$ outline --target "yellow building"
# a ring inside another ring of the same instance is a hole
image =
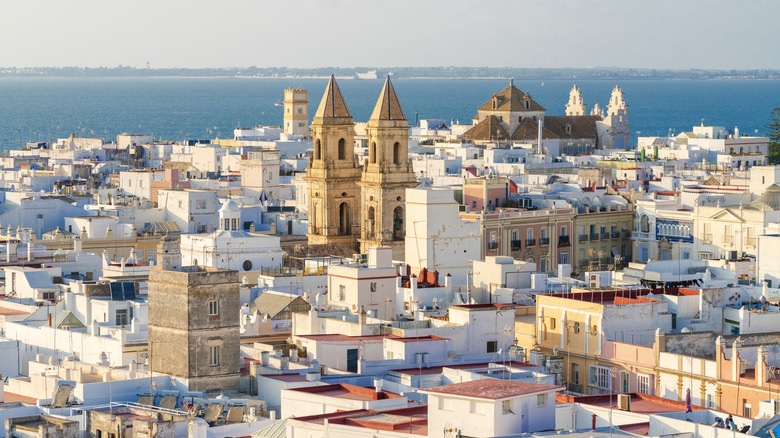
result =
[[[413,171],[412,164],[408,158],[408,140],[409,136],[408,123],[397,97],[389,77],[388,76],[366,128],[369,147],[369,156],[364,165],[360,183],[361,189],[361,213],[362,217],[361,252],[366,253],[370,247],[386,246],[393,247],[393,259],[403,259],[404,255],[403,243],[405,234],[404,221],[405,189],[415,187],[417,183]]]
[[[284,132],[289,135],[308,136],[308,94],[306,89],[286,89],[284,93]]]
[[[353,118],[342,96],[334,77],[332,75],[312,122],[311,128],[314,150],[304,180],[308,183],[309,213],[309,227],[308,240],[309,244],[333,244],[356,248],[360,229],[360,191],[357,183],[360,178],[360,171],[354,151],[354,125]]]

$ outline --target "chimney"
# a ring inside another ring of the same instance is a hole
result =
[[[757,359],[755,365],[755,370],[756,384],[761,387],[765,386],[767,379],[767,368],[766,364],[767,350],[766,346],[760,345],[757,351]]]
[[[543,126],[544,122],[542,118],[540,118],[538,122],[538,154],[543,154],[542,137],[543,130]]]
[[[375,377],[374,382],[375,392],[379,393],[380,392],[382,391],[383,381],[382,379],[376,378]]]

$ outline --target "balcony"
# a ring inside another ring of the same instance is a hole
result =
[[[621,232],[623,238],[627,238],[631,236],[631,232],[628,230],[622,230],[622,234]]]
[[[648,232],[634,231],[632,235],[633,239],[649,240],[648,239],[650,238],[650,233]]]
[[[558,243],[558,247],[569,247],[570,245],[570,241],[569,236],[559,236]]]
[[[600,238],[601,240],[605,240],[609,239],[609,234],[605,232],[600,234]]]
[[[526,247],[532,247],[536,245],[536,239],[526,239]]]
[[[616,239],[620,238],[620,232],[616,231],[612,231],[614,232],[611,232],[611,237],[612,239]]]
[[[712,243],[713,239],[713,235],[710,233],[703,233],[701,239],[703,241],[708,243]]]
[[[748,246],[756,247],[756,238],[754,237],[747,237],[745,240],[745,244]]]
[[[521,240],[511,240],[511,250],[515,251],[521,249]]]
[[[730,244],[730,245],[734,243],[734,236],[723,235],[721,240],[723,244]]]
[[[546,237],[542,237],[541,239],[540,237],[540,245],[549,245],[549,241],[550,239]]]
[[[590,236],[590,240],[593,241],[599,240],[599,234],[597,233],[591,233]]]
[[[579,242],[583,242],[588,241],[588,236],[586,235],[579,235],[578,238]]]
[[[498,242],[489,242],[488,245],[488,249],[491,250],[496,250],[498,247]]]

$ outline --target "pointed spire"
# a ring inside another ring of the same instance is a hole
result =
[[[313,118],[352,118],[351,114],[344,100],[334,77],[332,74],[320,104]]]
[[[376,105],[370,118],[372,120],[406,120],[406,119],[390,79],[390,76],[388,75]]]

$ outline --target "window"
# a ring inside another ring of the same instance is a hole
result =
[[[117,309],[116,312],[116,324],[121,326],[123,325],[125,326],[129,324],[128,314],[128,310],[126,309]]]
[[[206,207],[206,201],[204,200],[197,200],[196,203],[196,208],[199,209],[205,209]]]
[[[346,158],[345,144],[345,140],[343,138],[338,140],[338,159],[341,160],[345,160]]]
[[[209,316],[218,316],[219,314],[219,301],[215,300],[211,300],[208,302]]]
[[[590,366],[590,385],[598,389],[606,390],[610,390],[610,381],[609,368],[602,366]]]
[[[645,374],[637,374],[637,392],[644,394],[652,395],[651,393],[650,376]]]
[[[230,220],[226,218],[225,220],[224,218],[224,230],[229,230],[230,228]]]
[[[555,329],[556,327],[556,319],[551,317],[550,320],[550,329]]]
[[[487,341],[486,347],[487,353],[496,353],[497,351],[497,341]]]
[[[533,229],[527,229],[527,239],[529,240],[533,239]]]
[[[377,288],[377,283],[375,282],[371,282],[370,285],[370,291],[372,292],[376,292]]]
[[[743,417],[750,418],[752,418],[752,409],[751,405],[748,401],[743,399]]]
[[[477,203],[476,201],[472,201],[472,209],[476,209],[477,207]]]
[[[620,387],[622,393],[626,393],[630,392],[629,373],[627,372],[621,372],[621,389]]]
[[[569,264],[569,253],[567,252],[562,252],[560,253],[559,254],[559,259],[558,264],[560,265],[565,264]]]
[[[209,350],[209,366],[218,366],[219,364],[219,346],[211,346]]]
[[[576,334],[580,334],[581,328],[581,326],[579,322],[575,322],[574,325],[574,333]]]
[[[96,438],[102,438],[103,432],[102,434],[102,430],[98,429],[96,431]]]
[[[448,411],[452,411],[452,399],[447,398],[443,397],[439,397],[439,409],[441,410]]]
[[[712,394],[706,394],[706,407],[709,409],[716,409],[716,408]]]
[[[538,408],[545,407],[547,406],[547,402],[548,394],[538,394],[537,397],[537,406]]]
[[[232,230],[237,230],[238,228],[238,224],[237,222],[238,220],[234,218],[232,220],[231,218],[232,226]]]
[[[340,285],[339,288],[339,300],[341,301],[345,301],[345,285]]]
[[[502,414],[505,415],[510,414],[514,414],[514,413],[512,409],[512,400],[505,400],[503,401],[502,402]]]
[[[566,226],[562,226],[560,235],[564,237],[567,236],[567,228]]]
[[[574,384],[577,385],[579,384],[579,365],[577,364],[573,364],[573,375],[572,379]]]

